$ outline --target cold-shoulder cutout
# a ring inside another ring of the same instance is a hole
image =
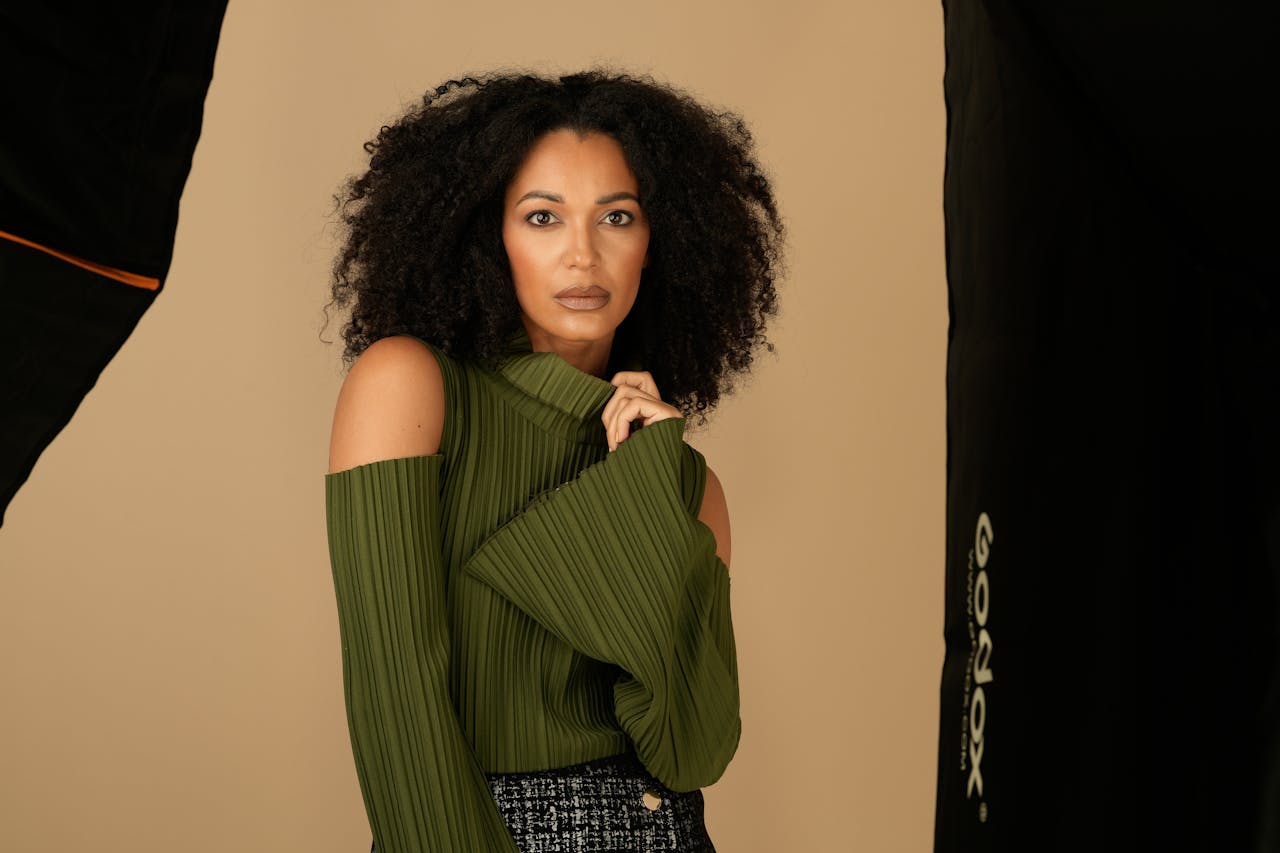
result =
[[[689,513],[711,529],[716,541],[716,554],[728,568],[731,548],[729,517],[723,489],[718,478],[706,462],[704,455],[691,445],[685,443],[681,457],[681,483],[682,499]]]
[[[329,474],[381,460],[437,454],[444,426],[446,398],[444,378],[436,355],[428,345],[413,336],[397,335],[374,342],[357,358],[345,378],[336,403],[330,445]]]
[[[716,540],[716,554],[727,567],[730,565],[731,547],[731,531],[726,499],[720,480],[709,466],[705,466],[705,484],[697,519],[711,528]]]

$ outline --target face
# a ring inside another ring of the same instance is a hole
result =
[[[620,144],[610,136],[594,132],[581,137],[573,130],[557,130],[546,134],[536,142],[508,186],[504,198],[503,237],[523,321],[535,350],[566,350],[610,346],[615,331],[634,304],[647,256],[650,228],[639,203],[637,181],[629,167]]]

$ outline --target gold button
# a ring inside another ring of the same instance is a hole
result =
[[[662,804],[661,796],[656,792],[651,789],[645,791],[642,798],[644,806],[651,811],[657,810]]]

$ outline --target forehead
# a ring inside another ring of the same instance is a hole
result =
[[[563,129],[546,133],[535,142],[517,170],[507,190],[508,195],[538,189],[564,195],[568,202],[578,195],[594,197],[607,192],[625,191],[636,192],[636,179],[628,164],[622,146],[612,137],[595,131],[580,136],[576,131]]]

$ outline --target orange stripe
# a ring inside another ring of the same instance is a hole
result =
[[[144,276],[100,264],[47,247],[21,237],[0,230],[0,237],[38,250],[103,276],[134,286],[152,290],[159,290],[160,283],[158,279]]]

